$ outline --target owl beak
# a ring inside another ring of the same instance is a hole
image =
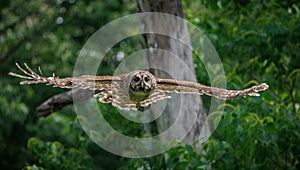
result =
[[[144,89],[144,82],[141,82],[141,88]]]

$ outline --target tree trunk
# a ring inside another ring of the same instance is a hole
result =
[[[143,18],[142,23],[145,29],[154,33],[156,29],[164,29],[168,31],[172,37],[155,34],[147,34],[144,36],[147,50],[149,48],[147,55],[150,68],[158,68],[164,72],[160,71],[156,69],[150,70],[152,73],[159,77],[167,77],[167,75],[176,75],[175,79],[195,81],[195,70],[194,70],[190,39],[186,23],[178,22],[169,22],[165,19],[150,15],[152,17]],[[172,99],[167,103],[165,111],[156,122],[159,132],[161,133],[167,130],[170,131],[168,135],[172,136],[173,134],[178,133],[182,134],[188,132],[182,143],[191,143],[199,138],[202,126],[203,126],[207,116],[203,108],[201,98],[197,95],[188,94],[180,95],[176,94],[172,95]],[[166,13],[180,17],[180,18],[184,18],[183,11],[180,0],[139,0],[137,1],[139,12],[159,12]],[[180,119],[180,126],[173,127],[169,129],[178,117],[178,110],[181,109],[180,114],[184,114],[183,119]],[[185,63],[178,63],[178,59],[175,58],[177,57]],[[192,128],[188,126],[194,124]],[[196,115],[192,113],[196,113]]]

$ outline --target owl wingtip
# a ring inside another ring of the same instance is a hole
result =
[[[262,89],[265,90],[269,88],[269,85],[265,84],[267,83],[263,83],[260,85],[264,88]]]

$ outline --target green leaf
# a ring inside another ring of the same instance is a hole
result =
[[[274,123],[274,119],[272,117],[268,116],[266,118],[265,116],[265,121],[268,123]]]

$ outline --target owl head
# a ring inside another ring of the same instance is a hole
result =
[[[129,84],[129,88],[133,90],[134,91],[140,91],[149,92],[153,90],[155,88],[156,84],[156,78],[150,72],[146,71],[133,71],[128,77],[130,83]]]

